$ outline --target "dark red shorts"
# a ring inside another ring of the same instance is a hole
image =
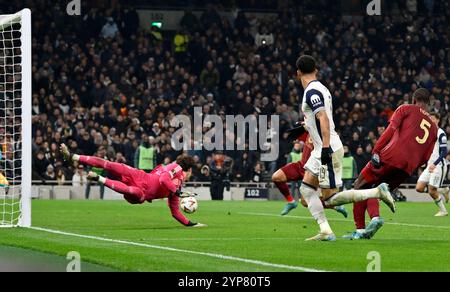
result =
[[[304,165],[300,162],[296,162],[294,163],[290,163],[282,167],[281,169],[287,177],[287,181],[295,181],[302,180],[305,174],[305,172]]]
[[[382,165],[380,168],[375,168],[370,161],[361,172],[361,174],[366,182],[370,185],[374,185],[374,186],[378,185],[382,183],[387,183],[391,190],[398,188],[410,175],[403,170],[392,166],[387,164]]]

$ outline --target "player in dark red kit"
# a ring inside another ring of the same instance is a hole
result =
[[[377,142],[373,150],[371,160],[362,171],[355,183],[355,189],[367,189],[384,182],[389,185],[390,190],[396,189],[418,168],[426,163],[431,155],[436,141],[438,128],[432,121],[430,114],[427,112],[430,101],[430,93],[425,88],[420,88],[413,93],[413,105],[403,105],[399,107],[391,118],[389,126]],[[357,230],[346,237],[351,239],[372,238],[384,222],[379,216],[379,207],[378,200],[374,199],[370,199],[365,201],[354,204],[354,218]],[[365,230],[365,219],[364,214],[367,207],[371,221]]]
[[[297,123],[296,126],[288,131],[289,134],[288,139],[294,139],[299,142],[303,142],[303,146],[302,159],[297,162],[289,163],[277,170],[272,177],[272,181],[280,191],[285,198],[287,202],[281,213],[282,216],[287,215],[289,212],[298,207],[298,203],[292,195],[287,182],[294,182],[303,180],[305,173],[304,167],[310,156],[313,149],[313,145],[308,133],[302,123]],[[328,209],[333,209],[340,213],[347,218],[348,214],[344,206],[337,206],[333,207],[323,206]],[[307,207],[307,204],[302,197],[301,202],[304,207]]]

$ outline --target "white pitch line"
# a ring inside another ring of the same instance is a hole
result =
[[[278,217],[293,218],[298,219],[313,220],[313,218],[311,217],[303,216],[299,216],[289,215],[283,216],[275,214],[267,213],[245,212],[238,212],[238,214],[246,215],[261,216]],[[397,225],[411,227],[427,228],[446,229],[450,229],[450,226],[431,225],[411,224],[407,223],[391,222],[386,222],[383,224],[393,225]],[[349,220],[347,219],[332,218],[330,221],[334,221],[349,222]]]
[[[153,241],[240,241],[253,240],[257,241],[266,240],[297,240],[300,238],[296,237],[271,237],[263,238],[265,237],[255,238],[254,238],[232,237],[228,238],[147,238],[144,240]]]
[[[95,236],[79,234],[44,228],[38,227],[30,227],[30,229],[55,234],[88,239],[114,243],[148,248],[168,251],[198,255],[210,257],[225,260],[240,262],[262,266],[296,271],[311,272],[326,272],[326,271],[297,266],[286,265],[282,264],[278,264],[256,260],[242,258],[213,253],[195,251],[175,248],[134,242],[107,238]]]

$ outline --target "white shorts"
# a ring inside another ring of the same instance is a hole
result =
[[[447,165],[441,162],[436,167],[432,173],[428,170],[429,165],[427,165],[426,169],[423,171],[418,180],[420,182],[425,183],[436,188],[440,188],[442,186],[443,182],[444,181],[447,174]]]
[[[320,188],[325,189],[331,189],[340,188],[342,185],[342,179],[343,163],[344,151],[342,147],[332,154],[332,162],[328,165],[322,165],[320,156],[320,152],[318,153],[312,152],[310,157],[305,165],[305,169],[311,173],[319,179],[319,184]]]

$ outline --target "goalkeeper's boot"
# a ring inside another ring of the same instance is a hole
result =
[[[87,176],[87,179],[91,181],[95,181],[98,182],[100,177],[97,173],[90,171]]]
[[[62,155],[64,160],[69,163],[72,164],[73,162],[72,156],[74,156],[70,152],[67,146],[64,143],[60,145],[60,151]]]
[[[438,217],[443,217],[448,216],[448,212],[440,211],[433,216]]]
[[[380,193],[380,199],[390,208],[393,213],[395,213],[396,209],[394,198],[392,196],[386,183],[383,183],[378,186],[378,189]]]
[[[355,231],[351,233],[343,236],[342,238],[352,240],[358,240],[363,239],[365,238],[363,233],[361,232]]]
[[[294,209],[296,209],[298,206],[298,202],[296,201],[292,201],[294,202],[287,203],[281,213],[281,216],[285,216],[286,215],[291,211]]]
[[[336,241],[336,235],[335,237],[334,233],[329,234],[321,233],[320,233],[315,236],[307,239],[304,241]]]
[[[371,239],[379,229],[383,226],[384,222],[384,220],[383,219],[379,217],[376,217],[371,220],[371,221],[367,226],[364,233],[363,234],[364,238],[369,239]]]
[[[338,206],[334,207],[334,210],[338,211],[337,212],[341,214],[346,218],[348,217],[348,213],[347,210],[346,210],[344,205],[340,205],[342,206]]]

